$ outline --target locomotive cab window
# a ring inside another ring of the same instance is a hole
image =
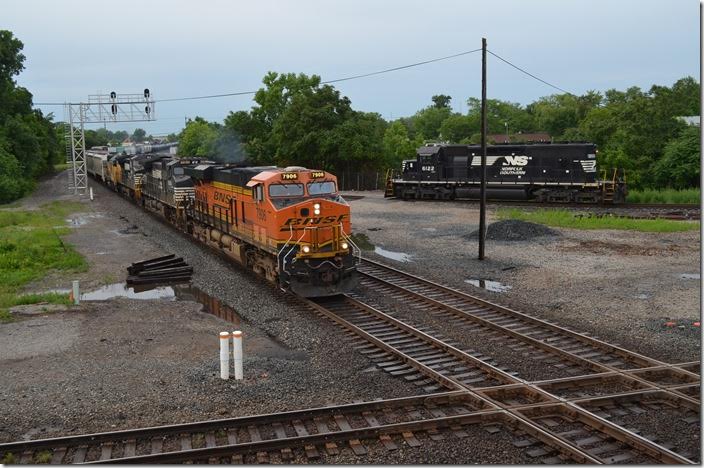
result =
[[[255,200],[258,201],[263,201],[264,199],[264,192],[262,184],[259,184],[253,187],[253,195]]]
[[[183,175],[184,173],[184,169],[180,167],[176,167],[178,168],[174,168],[173,173],[175,175]]]
[[[269,185],[269,196],[274,197],[298,197],[303,196],[304,192],[303,184],[295,183],[293,184],[273,184]]]
[[[322,195],[327,194],[331,194],[336,192],[336,187],[335,182],[329,181],[322,182],[314,182],[308,183],[308,194],[311,196]]]

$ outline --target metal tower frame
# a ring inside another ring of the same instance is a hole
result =
[[[74,103],[65,103],[64,110],[65,132],[67,156],[66,162],[72,167],[69,173],[69,190],[77,194],[85,194],[87,189],[87,182],[85,136],[85,123],[106,123],[152,121],[156,120],[154,102],[149,90],[145,89],[143,94],[117,94],[117,93],[89,95],[88,102]]]

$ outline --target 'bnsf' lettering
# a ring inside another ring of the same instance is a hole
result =
[[[217,201],[226,202],[224,203],[229,203],[232,197],[231,195],[216,191],[214,191],[214,199]]]
[[[291,218],[287,219],[283,225],[282,230],[288,229],[288,226],[315,226],[315,225],[340,222],[349,216],[346,214],[336,216],[317,217],[295,218]]]

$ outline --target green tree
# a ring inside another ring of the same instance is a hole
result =
[[[563,136],[568,129],[578,127],[580,123],[591,110],[599,106],[602,100],[602,96],[598,93],[593,91],[589,91],[584,96],[578,96],[567,94],[553,95],[542,98],[528,106],[528,112],[533,114],[535,125],[537,129],[547,131],[553,138],[560,139],[564,139]]]
[[[433,95],[431,99],[434,104],[434,107],[439,108],[450,108],[451,96],[447,95],[441,94],[439,95]]]
[[[146,132],[145,130],[140,128],[136,128],[133,132],[131,138],[133,142],[135,142],[139,143],[144,141],[146,136]]]
[[[487,99],[487,134],[505,134],[508,126],[509,133],[528,132],[536,130],[534,119],[530,112],[519,104],[495,99]],[[467,102],[468,108],[468,115],[471,119],[473,129],[478,132],[481,126],[481,99],[470,97]]]
[[[387,127],[382,140],[384,153],[384,167],[389,168],[399,168],[403,159],[410,159],[414,157],[418,147],[422,146],[423,142],[422,139],[413,140],[409,136],[407,128],[401,120],[396,120]]]
[[[464,143],[468,142],[472,134],[480,131],[480,119],[478,115],[469,115],[453,114],[444,120],[440,128],[440,133],[443,139],[453,143]]]
[[[211,123],[200,117],[197,117],[193,120],[189,120],[180,135],[178,151],[179,155],[186,156],[212,157],[215,152],[215,146],[218,135],[218,125]]]
[[[678,137],[668,142],[664,149],[664,155],[656,164],[654,168],[654,177],[659,187],[669,187],[680,189],[699,186],[700,176],[701,149],[700,144],[700,127],[691,126],[684,129]]]
[[[432,140],[443,139],[446,137],[440,135],[440,129],[443,123],[452,113],[451,109],[447,107],[439,107],[432,106],[424,108],[413,116],[413,125],[417,134],[426,140]]]

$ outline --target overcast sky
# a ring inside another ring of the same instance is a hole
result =
[[[2,0],[0,29],[10,29],[25,45],[26,69],[17,80],[34,94],[35,102],[78,101],[98,92],[138,93],[148,86],[156,99],[256,90],[267,70],[316,74],[327,80],[413,63],[481,47],[481,38],[486,36],[489,49],[551,83],[577,94],[590,90],[623,89],[635,85],[648,89],[653,83],[667,85],[688,74],[699,79],[699,3],[695,0],[603,0],[381,1],[377,0],[219,1],[98,1]],[[481,57],[480,53],[336,85],[357,110],[378,112],[387,119],[410,115],[429,104],[432,94],[450,94],[456,111],[466,111],[466,98],[480,95]],[[157,122],[138,124],[152,134],[162,134],[181,129],[186,116],[220,121],[231,111],[251,108],[251,95],[207,100],[156,104]],[[489,55],[488,96],[525,104],[556,91],[522,74]],[[62,107],[41,107],[63,119]]]

